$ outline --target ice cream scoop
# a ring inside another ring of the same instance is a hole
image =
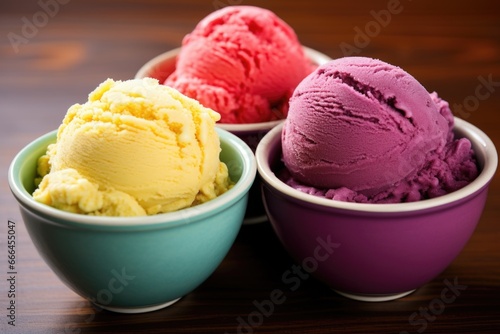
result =
[[[400,68],[379,60],[365,57],[346,57],[331,61],[319,67],[298,85],[290,101],[289,113],[282,132],[283,161],[292,178],[291,184],[308,192],[326,194],[328,189],[334,191],[326,196],[357,201],[397,201],[416,200],[444,192],[463,185],[465,179],[473,177],[478,173],[472,158],[471,147],[467,140],[453,141],[453,117],[447,103],[443,101],[435,94],[431,94],[412,76]]]
[[[139,80],[115,81],[108,79],[90,93],[88,102],[71,106],[58,130],[57,142],[49,147],[46,155],[39,160],[39,173],[43,178],[38,188],[33,195],[36,200],[67,211],[96,215],[127,216],[153,214],[173,211],[212,199],[227,190],[230,185],[226,165],[219,160],[220,144],[214,123],[220,118],[219,114],[169,87],[159,84],[157,80],[146,78]]]
[[[297,84],[315,68],[307,58],[294,30],[271,11],[253,6],[229,6],[212,13],[199,22],[195,29],[183,39],[181,52],[178,56],[175,72],[165,80],[166,84],[199,101],[205,106],[212,108],[221,114],[221,123],[259,123],[284,118],[288,109],[288,100]]]

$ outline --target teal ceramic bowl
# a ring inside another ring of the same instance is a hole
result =
[[[241,139],[223,129],[217,129],[221,142],[221,160],[227,164],[231,178],[236,182],[233,188],[215,199],[197,206],[170,213],[141,217],[95,217],[65,212],[34,201],[31,195],[34,189],[33,183],[38,157],[44,154],[48,145],[56,141],[56,130],[33,141],[20,151],[11,163],[8,176],[10,189],[20,205],[21,214],[32,241],[43,259],[64,283],[82,297],[107,310],[124,313],[138,313],[156,310],[172,304],[199,286],[214,272],[228,252],[238,233],[243,221],[248,198],[248,193],[256,174],[256,165],[253,152]]]

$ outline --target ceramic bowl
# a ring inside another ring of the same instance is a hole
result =
[[[182,48],[176,48],[161,54],[153,58],[144,64],[135,75],[136,79],[150,77],[158,79],[162,83],[175,70],[176,64],[176,58]],[[238,136],[249,145],[251,149],[255,151],[257,145],[264,135],[271,129],[282,122],[284,120],[277,120],[267,122],[244,124],[230,124],[218,123],[217,126]],[[267,220],[260,193],[260,182],[258,174],[256,180],[250,191],[249,201],[246,214],[245,215],[244,224],[250,224],[263,222]],[[332,59],[320,52],[305,46],[303,48],[306,55],[310,60],[314,64],[320,65]]]
[[[411,203],[387,204],[364,204],[336,201],[304,193],[294,189],[281,181],[275,174],[283,167],[281,160],[281,125],[270,131],[261,141],[256,151],[258,171],[262,179],[264,204],[272,226],[284,247],[295,260],[309,273],[342,295],[354,299],[366,301],[381,301],[395,299],[408,294],[435,278],[449,266],[465,246],[478,224],[487,196],[488,186],[496,170],[498,161],[497,152],[491,140],[478,128],[460,119],[456,119],[455,130],[456,136],[470,139],[480,167],[480,175],[470,184],[459,190],[440,197]]]
[[[215,199],[193,207],[174,212],[142,217],[104,217],[81,215],[58,210],[35,201],[32,197],[33,185],[38,157],[44,154],[48,145],[56,141],[56,130],[35,140],[22,149],[12,161],[8,175],[10,188],[20,206],[21,214],[31,239],[43,259],[64,283],[78,294],[105,309],[125,313],[137,313],[151,311],[168,306],[198,287],[214,272],[228,252],[238,233],[244,217],[249,191],[256,174],[255,158],[253,153],[241,139],[222,129],[217,129],[221,143],[220,159],[227,164],[230,176],[235,183],[234,187]]]

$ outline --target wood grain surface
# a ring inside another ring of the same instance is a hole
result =
[[[28,236],[7,182],[7,169],[14,155],[31,140],[57,127],[69,106],[86,100],[87,95],[95,86],[109,77],[122,80],[132,78],[141,65],[158,54],[179,46],[184,35],[190,32],[198,21],[217,8],[230,4],[257,5],[271,9],[292,26],[303,44],[335,58],[350,54],[375,57],[402,67],[413,75],[430,91],[436,91],[451,104],[456,116],[467,120],[485,131],[496,144],[500,145],[500,14],[497,1],[478,0],[472,1],[389,0],[385,1],[268,1],[208,0],[166,1],[102,0],[1,0],[0,5],[0,171],[1,177],[0,210],[0,333],[340,333],[500,333],[500,176],[496,175],[491,183],[488,200],[480,222],[472,238],[458,257],[442,274],[409,296],[391,302],[363,303],[341,297],[313,278],[304,279],[295,290],[281,280],[282,274],[294,264],[276,238],[268,222],[242,228],[234,245],[216,272],[197,289],[169,308],[145,314],[127,315],[98,310],[66,287],[41,259]],[[7,242],[9,220],[15,223],[17,241],[16,309],[15,327],[8,324],[9,317]],[[437,301],[449,280],[466,286],[453,302],[436,311]],[[256,303],[269,299],[274,288],[284,290],[286,301],[273,307],[271,314],[259,317]]]

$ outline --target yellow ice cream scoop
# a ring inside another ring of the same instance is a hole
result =
[[[220,144],[214,125],[221,118],[218,113],[185,96],[174,89],[161,84],[155,79],[145,78],[125,81],[106,80],[90,93],[87,103],[71,105],[58,131],[57,142],[49,147],[46,155],[40,159],[38,169],[42,180],[33,195],[36,200],[64,210],[86,214],[123,216],[164,213],[180,209],[212,199],[224,192],[231,186],[226,166],[219,160]]]

